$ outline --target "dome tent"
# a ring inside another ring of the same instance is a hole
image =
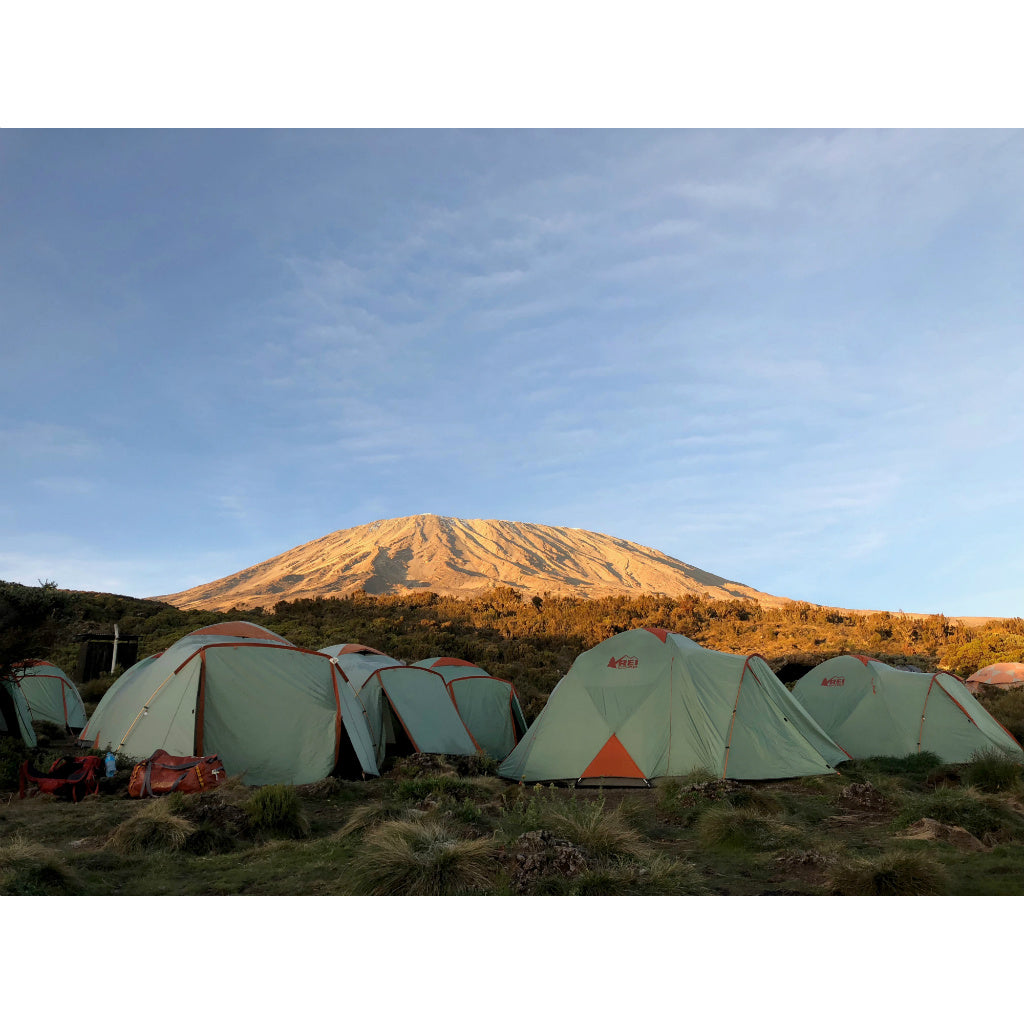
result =
[[[241,774],[248,785],[309,783],[336,772],[347,775],[377,774],[377,766],[361,706],[328,656],[297,647],[273,632],[246,622],[232,622],[201,628],[179,640],[160,655],[145,659],[125,673],[101,700],[78,743],[143,759],[159,748],[176,757],[217,753],[229,774]]]
[[[12,679],[0,679],[0,735],[20,736],[26,747],[36,747],[38,740],[32,725],[30,712],[20,689]]]
[[[87,717],[82,700],[74,684],[59,667],[47,661],[39,660],[29,660],[13,665],[12,681],[21,692],[32,720],[51,722],[71,731],[78,732],[86,725]]]
[[[973,694],[978,694],[986,685],[1002,690],[1024,687],[1024,664],[1002,662],[989,665],[979,669],[965,680],[966,687]]]
[[[923,751],[931,751],[948,763],[962,763],[984,749],[994,749],[1024,761],[1024,752],[1014,738],[984,709],[958,677],[944,671],[931,674],[902,670],[865,656],[843,655],[827,660],[797,680],[792,694],[815,720],[856,759],[877,756],[901,757]]]
[[[342,644],[322,648],[320,653],[331,658],[341,672],[363,709],[379,769],[388,753],[414,752],[469,755],[479,752],[478,744],[462,719],[442,675],[424,668],[411,666],[369,647],[355,644]]]
[[[416,662],[414,666],[430,669],[444,677],[446,686],[465,724],[483,751],[489,756],[500,760],[507,756],[526,732],[526,722],[513,683],[492,676],[483,669],[470,662],[451,657],[435,657]]]
[[[849,758],[802,709],[762,659],[707,650],[686,637],[663,630],[642,628],[619,633],[579,656],[551,694],[546,705],[518,745],[499,767],[499,776],[524,782],[571,781],[580,784],[642,784],[655,777],[681,776],[701,768],[723,779],[774,779],[834,773],[835,765]]]

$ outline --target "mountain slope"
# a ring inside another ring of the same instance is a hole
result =
[[[182,608],[220,609],[271,606],[278,601],[343,595],[359,589],[374,594],[428,591],[464,597],[477,596],[497,586],[512,586],[527,597],[548,592],[590,597],[649,594],[677,596],[689,593],[719,599],[752,599],[766,605],[783,605],[790,600],[765,594],[687,564],[654,549],[586,530],[493,520],[464,520],[428,514],[380,521],[332,533],[222,579],[158,599]]]

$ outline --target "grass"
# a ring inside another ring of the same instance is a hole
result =
[[[948,876],[946,871],[934,858],[923,852],[913,851],[897,851],[883,854],[873,859],[861,859],[845,862],[830,871],[827,886],[828,895],[843,896],[934,896],[947,894]]]
[[[310,834],[310,824],[298,795],[293,787],[282,785],[269,785],[256,790],[243,806],[252,830],[258,834],[289,838],[303,838]]]
[[[1024,816],[997,796],[970,789],[944,787],[926,795],[909,797],[893,823],[897,829],[905,828],[922,818],[932,818],[944,824],[961,827],[983,842],[1016,841],[1024,840]]]
[[[485,892],[496,879],[494,843],[486,838],[466,839],[441,822],[424,819],[420,821],[392,821],[381,824],[367,834],[361,846],[357,874],[357,887],[367,895],[450,896]]]
[[[76,872],[52,851],[43,846],[20,837],[16,837],[0,846],[0,895],[55,896],[80,895],[83,891],[83,885]]]
[[[759,783],[723,782],[698,773],[687,778],[659,780],[651,789],[580,789],[550,786],[519,786],[476,771],[466,758],[453,763],[421,757],[400,762],[384,778],[355,783],[328,779],[302,786],[245,787],[237,777],[208,792],[141,800],[126,798],[125,777],[104,781],[99,795],[73,804],[42,795],[19,801],[15,787],[0,792],[0,893],[39,895],[449,895],[784,895],[869,894],[1024,895],[1024,795],[1001,763],[978,757],[969,765],[937,766],[929,757],[851,762],[840,775]],[[923,816],[965,828],[985,844],[984,850],[898,834]],[[880,803],[863,800],[867,781],[886,798]],[[50,761],[64,751],[54,747],[43,752]],[[983,786],[964,784],[984,772]],[[860,799],[843,796],[856,783]],[[25,751],[9,745],[18,764]]]
[[[1012,791],[1021,788],[1022,766],[1018,759],[1002,752],[994,750],[987,750],[975,753],[963,770],[963,781],[967,785],[986,792]]]

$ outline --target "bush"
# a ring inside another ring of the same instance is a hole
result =
[[[840,896],[931,896],[944,895],[948,885],[948,878],[943,868],[924,853],[903,851],[881,855],[874,859],[848,861],[833,869],[829,876],[826,887],[829,895]]]
[[[279,837],[299,839],[308,836],[310,832],[310,824],[303,810],[301,802],[293,787],[278,784],[266,786],[257,790],[243,805],[253,831]]]
[[[1021,782],[1022,766],[1019,760],[1008,754],[997,750],[976,751],[961,773],[965,784],[985,792],[995,792],[1017,788]]]
[[[494,883],[497,874],[494,845],[490,839],[466,839],[447,831],[444,825],[434,821],[387,821],[368,834],[363,844],[357,872],[357,886],[364,894],[392,896],[404,895],[423,896],[465,895],[483,892]]]

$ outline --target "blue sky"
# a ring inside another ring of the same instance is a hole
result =
[[[1024,615],[1024,319],[1024,133],[1018,130],[468,130],[224,131],[0,130],[0,579],[146,596],[173,592],[226,575],[337,529],[422,512],[580,527],[630,539],[767,592],[829,605],[961,615]]]

